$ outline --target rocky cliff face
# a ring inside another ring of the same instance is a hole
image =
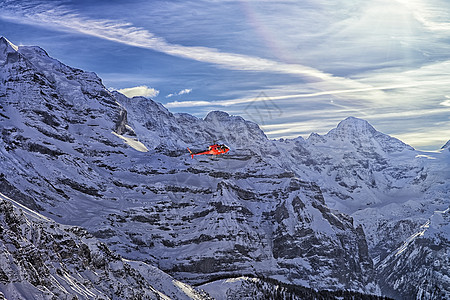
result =
[[[446,299],[450,298],[450,293],[448,289],[450,285],[449,267],[450,247],[450,235],[449,208],[443,211],[435,211],[431,218],[421,225],[419,229],[407,239],[403,243],[379,265],[379,273],[380,283],[385,291],[397,299],[409,299],[413,298],[424,299]]]
[[[97,75],[68,67],[49,57],[42,49],[35,47],[14,47],[3,38],[0,42],[0,92],[1,164],[0,192],[59,222],[83,227],[123,257],[155,265],[179,279],[198,284],[218,278],[249,274],[273,278],[284,282],[321,289],[349,289],[379,294],[377,267],[381,275],[396,264],[386,261],[391,253],[420,228],[433,212],[448,205],[448,172],[436,167],[448,164],[449,153],[420,153],[396,139],[378,132],[367,122],[354,118],[346,119],[325,136],[314,134],[307,139],[269,141],[256,124],[223,112],[211,112],[204,120],[185,114],[172,114],[161,105],[142,97],[129,98],[106,90]],[[190,158],[184,147],[201,149],[213,141],[224,142],[232,148],[231,153],[219,158]]]
[[[168,295],[181,299],[210,299],[205,292],[201,293],[186,285],[174,280],[156,268],[140,263],[125,260],[118,255],[110,251],[108,247],[96,239],[85,230],[79,227],[62,226],[0,194],[0,228],[1,232],[0,247],[0,296],[12,299],[86,299],[168,299]]]

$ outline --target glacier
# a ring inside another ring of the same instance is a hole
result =
[[[450,296],[448,253],[449,238],[450,144],[435,152],[418,151],[397,139],[378,131],[365,120],[349,117],[325,135],[312,134],[307,138],[269,140],[256,123],[218,111],[210,112],[203,120],[187,114],[173,114],[161,104],[144,97],[128,97],[106,89],[96,74],[67,66],[50,56],[40,47],[16,46],[0,37],[0,193],[44,217],[63,225],[81,227],[120,256],[120,261],[143,273],[155,273],[151,266],[186,289],[246,275],[319,290],[344,290],[388,296],[398,299],[440,299]],[[185,148],[200,149],[214,141],[226,143],[231,149],[229,154],[215,158],[199,157],[192,160]],[[173,284],[165,284],[163,289],[179,291]],[[207,296],[192,288],[201,297]]]

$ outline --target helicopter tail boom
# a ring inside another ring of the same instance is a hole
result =
[[[192,159],[194,158],[194,153],[187,147],[188,150],[190,154]]]

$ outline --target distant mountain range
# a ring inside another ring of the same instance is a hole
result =
[[[275,286],[286,295],[302,299],[296,287],[309,294],[316,290],[349,291],[403,299],[450,299],[449,249],[450,141],[438,152],[417,151],[399,140],[379,132],[364,120],[348,117],[326,135],[311,134],[308,138],[269,140],[255,123],[218,111],[210,112],[203,120],[187,114],[173,114],[162,105],[144,97],[129,98],[117,92],[108,91],[96,74],[69,67],[50,57],[39,47],[17,47],[0,37],[0,219],[1,223],[0,290],[7,299],[29,299],[33,293],[37,299],[68,298],[70,294],[85,300],[96,296],[111,299],[153,299],[168,297],[175,299],[205,299],[229,295],[233,299],[262,299]],[[231,150],[224,156],[191,158],[186,148],[203,149],[215,141],[227,144]],[[332,299],[338,294],[326,294]]]

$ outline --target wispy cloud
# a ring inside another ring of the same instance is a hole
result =
[[[161,52],[170,55],[212,64],[224,68],[234,70],[279,73],[298,76],[307,81],[314,82],[318,90],[339,89],[370,89],[371,87],[353,80],[333,75],[305,65],[281,62],[255,56],[226,52],[213,48],[194,46],[185,46],[178,44],[169,43],[163,38],[155,35],[146,29],[134,26],[132,23],[92,19],[81,15],[60,4],[56,3],[51,5],[47,3],[36,5],[25,5],[18,1],[4,1],[0,6],[0,18],[19,23],[23,23],[41,26],[50,27],[55,30],[76,32],[116,42]]]
[[[446,106],[450,107],[450,99],[448,99],[440,103],[440,105],[445,106]],[[447,98],[450,98],[448,95]]]
[[[192,91],[192,89],[184,89],[178,92],[174,93],[172,93],[167,95],[166,98],[170,98],[170,97],[182,95],[191,93]]]
[[[435,130],[431,132],[428,130],[424,130],[413,132],[409,132],[397,134],[393,135],[399,139],[414,146],[417,150],[439,150],[435,146],[434,148],[429,145],[438,145],[438,147],[442,147],[446,141],[445,138],[448,137],[449,131],[444,127],[449,125],[448,123],[441,127],[440,127]]]
[[[448,11],[442,7],[444,3],[439,3],[439,1],[431,1],[409,0],[396,0],[397,2],[402,3],[405,7],[409,9],[414,16],[416,20],[420,22],[427,28],[432,31],[441,32],[447,36],[450,29],[450,21],[448,17]]]
[[[351,94],[365,92],[380,91],[416,87],[427,83],[420,83],[407,83],[390,85],[374,86],[359,88],[321,91],[321,92],[306,93],[285,95],[273,96],[270,97],[271,100],[286,100],[304,98],[311,98],[321,96],[332,95]],[[168,107],[183,107],[206,106],[222,106],[224,107],[238,104],[242,104],[259,101],[253,97],[248,98],[234,99],[229,100],[211,101],[175,101],[164,104]],[[262,98],[261,101],[265,101]],[[359,97],[362,98],[361,94]]]
[[[184,89],[179,92],[176,94],[179,95],[188,94],[192,92],[192,89]]]
[[[158,96],[159,92],[159,91],[153,88],[148,88],[150,87],[144,85],[142,86],[138,86],[129,88],[119,89],[118,92],[119,92],[130,98],[137,96],[150,97],[154,97]]]
[[[305,65],[277,61],[249,55],[226,52],[213,48],[193,46],[185,46],[177,44],[169,43],[163,38],[155,35],[146,29],[134,26],[130,23],[107,20],[99,20],[86,17],[70,10],[66,6],[46,3],[32,6],[23,4],[19,1],[4,1],[0,6],[0,17],[15,22],[51,27],[55,30],[63,30],[82,33],[88,35],[129,45],[153,50],[175,56],[213,64],[220,67],[234,70],[279,73],[302,77],[315,92],[277,96],[272,98],[273,100],[296,99],[329,95],[342,95],[362,99],[354,93],[365,93],[364,98],[374,101],[381,101],[385,98],[384,91],[399,88],[412,87],[423,83],[411,81],[393,84],[391,80],[378,85],[370,80],[357,80],[336,76]],[[168,103],[167,107],[186,107],[207,105],[212,106],[228,106],[253,101],[253,97],[248,99],[236,99],[217,102],[211,101],[194,101],[182,102],[176,101]],[[168,98],[190,92],[189,88],[177,93],[173,93],[166,96]]]
[[[370,115],[363,117],[367,120],[379,131],[387,133],[420,150],[436,150],[442,146],[449,138],[450,130],[450,120],[445,117],[447,114],[440,109],[430,109],[426,110],[420,109],[409,111],[387,112],[374,109]],[[289,121],[275,120],[281,122],[262,126],[261,127],[270,138],[294,138],[300,136],[306,137],[312,132],[316,132],[323,135],[333,128],[345,117],[350,115],[361,117],[357,112],[353,112],[343,109],[335,109],[330,108],[315,111],[305,112],[297,112],[295,117],[290,116],[289,113],[284,113],[282,118]],[[419,117],[423,123],[416,125]]]

